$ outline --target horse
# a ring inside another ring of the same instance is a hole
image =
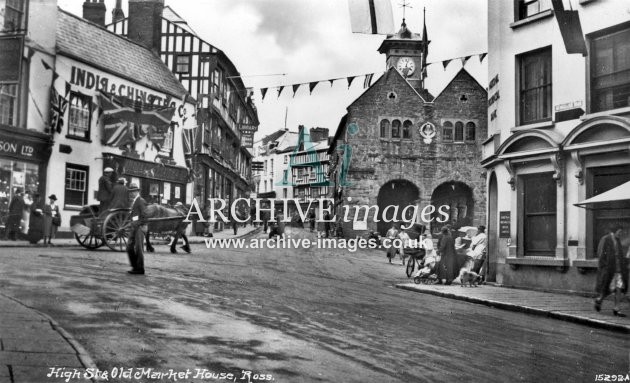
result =
[[[145,211],[147,219],[158,218],[164,218],[164,220],[149,221],[149,229],[146,234],[146,248],[148,252],[154,252],[154,249],[150,242],[150,235],[149,231],[152,229],[158,232],[174,231],[174,237],[172,241],[170,249],[171,253],[177,253],[176,246],[180,236],[184,239],[184,244],[181,248],[188,253],[191,253],[188,238],[184,233],[188,223],[183,221],[187,215],[188,210],[184,204],[178,202],[173,208],[164,206],[159,204],[148,204]],[[176,217],[182,218],[178,220],[168,219]]]

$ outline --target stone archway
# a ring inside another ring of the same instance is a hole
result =
[[[395,218],[399,221],[402,220],[402,213],[405,207],[412,205],[416,205],[416,202],[419,198],[419,190],[417,186],[411,182],[403,179],[400,179],[387,182],[381,187],[378,194],[377,203],[379,209],[377,230],[381,235],[385,235],[387,231],[392,225],[391,221],[394,208],[387,209],[388,216],[384,217],[383,212],[387,206],[398,206],[398,213]],[[408,220],[412,218],[410,214],[404,219]],[[385,218],[391,222],[383,222]]]
[[[467,184],[457,181],[450,181],[440,184],[433,192],[431,198],[431,204],[435,207],[436,211],[432,216],[431,231],[436,232],[440,230],[442,226],[449,224],[454,228],[473,225],[474,211],[474,202],[472,189]],[[439,208],[444,205],[449,206],[448,213],[448,219],[444,222],[438,222],[438,219],[443,221],[444,217],[438,213]]]

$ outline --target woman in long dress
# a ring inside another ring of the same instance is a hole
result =
[[[43,213],[44,203],[40,198],[39,194],[34,194],[34,202],[31,204],[29,220],[29,224],[28,239],[31,244],[36,244],[44,235],[44,222]]]
[[[438,247],[438,251],[441,258],[439,263],[437,272],[439,281],[443,284],[450,284],[457,275],[457,265],[456,252],[453,238],[448,227],[443,227],[441,232],[442,236],[439,241]]]
[[[27,235],[29,229],[29,225],[31,209],[31,205],[33,204],[33,200],[31,197],[31,193],[27,191],[24,196],[24,207],[22,215],[22,221],[23,219],[22,228],[22,234]]]

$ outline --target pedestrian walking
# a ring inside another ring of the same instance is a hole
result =
[[[394,223],[390,229],[386,232],[386,238],[390,241],[387,241],[389,246],[386,251],[386,256],[388,259],[389,263],[392,263],[392,259],[396,256],[397,250],[397,248],[392,244],[394,240],[398,237],[399,231],[398,224]]]
[[[451,284],[457,273],[457,263],[454,239],[448,226],[444,226],[441,231],[442,236],[439,240],[438,247],[438,251],[441,258],[437,268],[438,279],[438,283],[445,284]]]
[[[597,250],[598,260],[598,271],[596,285],[596,291],[598,295],[595,301],[595,308],[599,313],[603,301],[609,294],[614,293],[614,302],[613,315],[621,317],[627,316],[619,311],[619,305],[623,296],[627,292],[628,282],[628,258],[623,256],[622,248],[620,240],[622,229],[621,225],[610,225],[609,232],[600,239]]]
[[[327,211],[326,210],[323,217],[324,221],[324,224],[325,238],[329,238],[331,229],[331,224],[330,219],[331,221],[331,216],[329,212]]]
[[[148,229],[147,224],[146,209],[147,205],[145,200],[140,195],[140,190],[137,184],[132,183],[128,189],[132,202],[131,213],[131,230],[127,246],[127,252],[132,269],[127,273],[132,274],[145,274],[144,263],[144,256],[143,251],[144,239]]]
[[[316,218],[316,217],[314,209],[310,209],[309,213],[307,217],[309,221],[309,224],[310,232],[312,232],[315,230]]]
[[[44,220],[43,215],[44,203],[38,193],[34,193],[33,202],[30,207],[29,222],[28,239],[31,244],[35,244],[44,237]]]
[[[9,208],[7,221],[6,226],[7,239],[13,241],[17,240],[19,235],[21,231],[21,226],[23,211],[25,207],[25,202],[23,196],[23,192],[21,188],[16,188],[14,194],[14,195],[9,204]]]
[[[128,190],[126,186],[126,180],[123,176],[117,180],[112,189],[111,197],[110,202],[109,209],[128,209],[130,205],[129,194]]]
[[[22,213],[22,224],[21,231],[24,236],[28,235],[30,216],[30,210],[32,203],[33,205],[33,200],[29,191],[26,191],[23,198],[24,202],[24,207]]]
[[[98,183],[97,199],[100,203],[100,213],[108,209],[111,200],[113,187],[112,178],[113,169],[110,167],[106,167],[103,172],[103,175],[99,178]]]
[[[267,233],[269,224],[270,214],[268,211],[263,211],[261,215],[261,219],[263,222],[263,232],[266,233]]]
[[[44,244],[47,245],[52,246],[52,239],[55,238],[58,227],[61,225],[61,218],[58,205],[56,204],[57,198],[55,194],[51,194],[48,198],[49,198],[49,203],[44,205],[43,212],[43,234]]]
[[[473,264],[472,271],[479,274],[481,270],[486,258],[487,240],[487,236],[485,232],[485,225],[481,225],[477,227],[478,231],[477,234],[473,237],[470,245],[470,249],[466,252],[468,256],[472,257],[474,263]]]

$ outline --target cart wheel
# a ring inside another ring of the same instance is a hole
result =
[[[92,234],[84,235],[80,235],[75,233],[75,238],[80,245],[88,249],[93,250],[103,246],[104,242],[101,238]]]
[[[414,279],[414,283],[416,284],[420,284],[422,281],[423,280],[419,277],[415,277]]]
[[[128,211],[118,211],[108,214],[103,223],[102,231],[103,230],[102,237],[109,248],[115,251],[126,251],[128,237],[130,233],[130,222],[128,219]]]
[[[414,271],[415,267],[415,259],[416,258],[410,257],[408,261],[407,260],[406,273],[408,278],[410,278],[412,275]]]

